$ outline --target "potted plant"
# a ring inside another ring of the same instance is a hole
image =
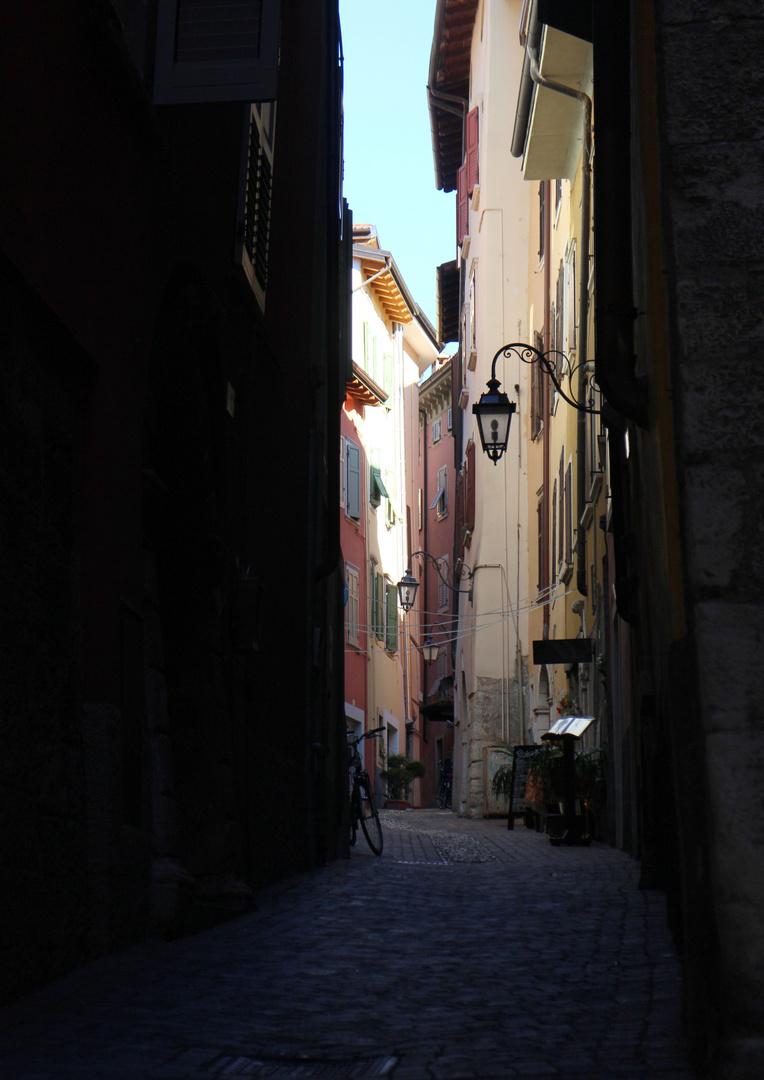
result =
[[[386,808],[397,809],[408,807],[409,789],[412,781],[425,775],[426,769],[422,762],[410,759],[405,754],[391,754],[387,759],[385,768],[380,771],[381,778],[386,782],[388,794],[385,804]]]

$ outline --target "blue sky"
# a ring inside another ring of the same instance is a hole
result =
[[[436,266],[455,257],[455,195],[436,190],[426,91],[436,0],[339,0],[344,58],[345,170],[344,193],[354,214],[354,222],[376,224],[381,247],[391,252],[415,301],[437,329],[436,290]]]

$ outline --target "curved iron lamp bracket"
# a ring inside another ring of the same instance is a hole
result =
[[[566,354],[559,350],[550,350],[545,354],[528,343],[511,343],[501,347],[493,358],[491,378],[495,380],[495,369],[497,361],[500,356],[508,358],[513,354],[526,364],[538,364],[542,371],[547,373],[559,394],[569,405],[579,411],[593,415],[600,415],[601,410],[578,400],[573,392],[573,378],[579,372],[585,361],[572,365]],[[562,377],[567,379],[569,393],[565,392],[558,376],[556,364],[549,359],[550,356],[561,357],[560,371],[565,373]],[[593,375],[590,382],[593,389],[599,389]]]

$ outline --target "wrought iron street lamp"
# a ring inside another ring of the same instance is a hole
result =
[[[599,415],[600,410],[576,398],[572,392],[573,377],[582,365],[571,366],[564,354],[554,349],[544,354],[527,343],[511,343],[501,347],[494,356],[487,388],[477,403],[473,404],[473,413],[476,417],[482,448],[496,465],[506,450],[512,414],[516,411],[516,406],[500,388],[500,382],[496,378],[496,365],[500,355],[508,358],[513,354],[525,363],[536,364],[549,376],[557,391],[568,404],[580,412]],[[567,378],[569,393],[564,390],[552,356],[560,356],[567,366]]]
[[[507,449],[512,414],[516,411],[516,406],[500,388],[500,383],[495,376],[496,363],[503,350],[499,350],[493,359],[490,378],[487,384],[487,391],[482,394],[479,402],[473,404],[473,413],[476,417],[482,448],[496,465]]]
[[[424,640],[420,649],[426,663],[432,664],[437,660],[440,650],[440,646],[428,635]]]
[[[468,590],[461,590],[451,585],[444,577],[438,560],[426,551],[418,551],[412,555],[403,578],[397,584],[400,606],[404,612],[410,611],[414,604],[419,583],[412,573],[411,562],[415,557],[420,556],[432,562],[440,580],[445,587],[458,594],[468,595],[472,600],[472,574],[468,571],[470,585]]]

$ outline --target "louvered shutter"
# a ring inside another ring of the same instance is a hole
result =
[[[469,197],[467,187],[467,168],[466,163],[457,170],[457,246],[461,246],[465,236],[467,235],[469,226]]]
[[[224,101],[268,101],[276,98],[278,67],[280,0],[158,0],[154,90],[154,102],[158,104]]]
[[[393,584],[387,584],[386,623],[386,646],[387,650],[393,652],[397,651],[398,641],[397,587]]]
[[[466,449],[466,487],[465,500],[466,524],[468,531],[473,531],[475,527],[475,442],[470,442]]]
[[[374,608],[374,631],[375,635],[378,640],[384,640],[385,635],[384,616],[384,587],[385,583],[383,577],[379,572],[375,573]]]
[[[383,381],[382,386],[389,399],[392,397],[394,388],[394,360],[393,355],[386,352],[383,356]],[[387,404],[393,404],[389,400]]]
[[[468,196],[472,194],[479,179],[479,112],[477,106],[467,115],[466,128],[466,141],[467,145],[466,154],[466,183]]]
[[[346,513],[349,517],[360,519],[361,505],[361,481],[360,448],[347,439],[346,446],[346,489],[345,493]]]

